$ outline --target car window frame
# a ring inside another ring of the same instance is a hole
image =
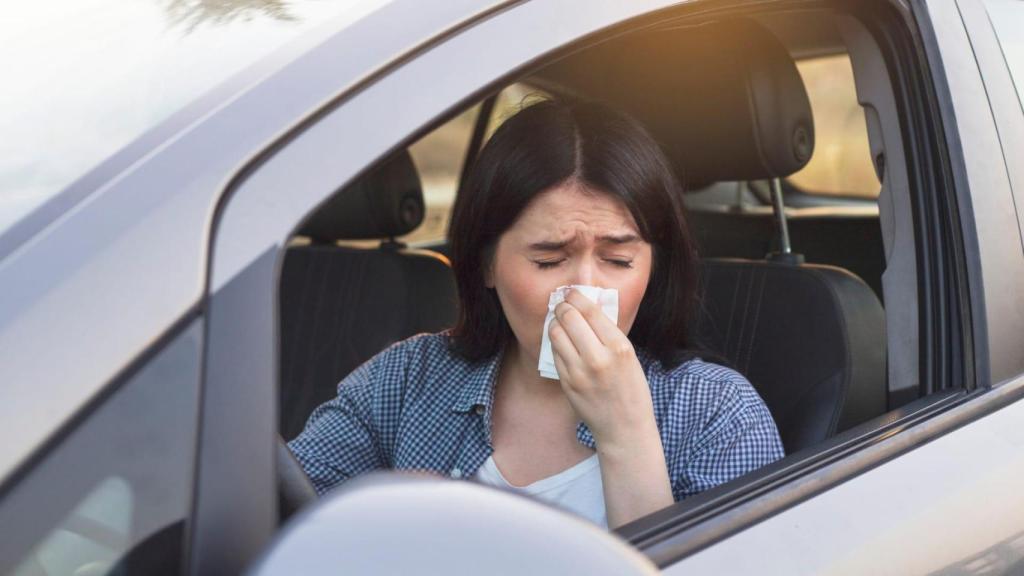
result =
[[[475,27],[447,38],[414,57],[410,57],[383,76],[339,98],[315,116],[317,122],[298,127],[272,146],[259,160],[241,171],[228,188],[225,207],[218,217],[233,219],[225,236],[214,239],[214,251],[223,250],[228,263],[220,276],[214,267],[211,283],[215,290],[224,285],[237,271],[240,262],[253,262],[257,251],[275,250],[279,253],[304,218],[341,185],[356,178],[377,160],[406,145],[461,110],[493,93],[504,79],[514,77],[533,64],[535,59],[524,58],[520,64],[473,76],[476,87],[462,88],[463,94],[436,104],[433,113],[422,113],[418,122],[409,121],[405,128],[378,135],[379,140],[363,144],[367,147],[364,157],[353,159],[351,165],[332,168],[336,177],[315,176],[325,180],[297,197],[289,197],[293,204],[270,228],[260,228],[257,235],[251,225],[265,216],[249,217],[259,211],[268,212],[278,207],[268,201],[280,187],[281,175],[287,174],[298,159],[310,154],[332,139],[322,132],[336,114],[338,119],[370,110],[351,106],[352,101],[385,95],[391,84],[402,85],[401,77],[423,59],[460,45],[459,38],[474,31]],[[838,440],[841,447],[822,457],[808,479],[820,491],[915,446],[952,429],[952,420],[938,418],[952,407],[984,395],[984,389],[969,394],[958,389],[951,393],[931,398],[922,406],[881,428],[875,427],[870,439],[862,438],[863,430],[854,430]],[[793,462],[764,470],[761,476],[732,483],[707,498],[720,498],[740,485],[755,502],[763,503],[758,512],[733,521],[733,527],[748,525],[790,504],[766,504],[778,494],[779,482]],[[608,34],[652,24],[666,18],[665,13],[646,5],[609,24]],[[870,458],[861,458],[854,465],[840,458],[851,449],[863,450],[866,441],[876,449]],[[929,425],[929,434],[896,436],[891,434],[926,421]],[[518,4],[503,11],[502,16],[535,7],[539,4]],[[915,16],[907,6],[894,5],[894,9],[910,22]],[[274,286],[264,286],[262,301],[274,301],[270,294],[276,294],[276,275]],[[416,72],[410,72],[405,82],[421,81]],[[736,2],[741,8],[764,4],[760,2]],[[792,494],[807,497],[806,493],[794,488]],[[829,483],[817,482],[824,476],[830,477]],[[572,36],[573,44],[586,36]],[[558,51],[552,46],[544,57]],[[681,10],[692,8],[693,3],[688,3]],[[705,526],[706,518],[695,526]],[[265,341],[273,340],[265,333]]]

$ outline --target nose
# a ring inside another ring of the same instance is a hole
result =
[[[582,285],[595,285],[595,272],[594,265],[590,258],[581,258],[576,268],[572,283]]]

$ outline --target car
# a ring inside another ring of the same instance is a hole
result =
[[[356,572],[907,574],[1024,573],[1024,236],[1024,3],[1007,0],[576,0],[284,2],[96,2],[10,8],[1,24],[11,62],[0,109],[0,383],[0,571],[15,574],[269,574],[349,569]],[[534,98],[563,94],[604,101],[637,117],[661,143],[688,191],[684,199],[700,250],[704,307],[693,330],[712,354],[746,374],[774,414],[787,457],[609,532],[536,502],[463,481],[386,472],[365,476],[318,500],[285,445],[346,373],[396,339],[447,327],[456,305],[444,237],[448,211],[467,166],[502,119]]]

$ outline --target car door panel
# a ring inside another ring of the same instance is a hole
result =
[[[723,540],[664,569],[665,574],[743,574],[750,573],[804,575],[914,574],[951,573],[1009,573],[1024,568],[1024,492],[1019,491],[1019,479],[1024,476],[1024,428],[1018,424],[1024,419],[1024,378],[1017,379],[914,429],[907,430],[889,441],[906,442],[947,421],[965,420],[962,426],[924,445],[918,446],[867,472],[760,523]],[[983,402],[1011,402],[1007,406],[979,419],[972,412]],[[871,451],[886,449],[880,444],[850,458],[869,457]]]

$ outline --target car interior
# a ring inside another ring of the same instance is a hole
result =
[[[467,166],[499,122],[536,95],[563,94],[603,101],[636,117],[661,144],[683,184],[688,215],[700,255],[701,302],[698,322],[689,328],[705,352],[746,376],[767,404],[779,428],[787,455],[810,453],[838,434],[874,421],[920,396],[915,369],[896,366],[893,349],[916,354],[916,316],[907,317],[906,304],[917,305],[912,244],[897,251],[894,229],[905,217],[900,199],[911,193],[900,176],[901,152],[896,145],[883,146],[879,128],[886,111],[870,95],[892,89],[879,81],[868,36],[847,14],[820,8],[812,10],[673,19],[584,41],[516,74],[472,103],[462,105],[340,189],[297,228],[285,254],[280,277],[280,435],[285,441],[298,435],[315,406],[335,396],[337,385],[349,372],[388,345],[415,334],[443,330],[454,322],[457,300],[444,237],[447,213]],[[283,518],[315,497],[283,444],[279,445]],[[430,154],[451,164],[441,194]],[[825,66],[841,72],[815,76]]]

